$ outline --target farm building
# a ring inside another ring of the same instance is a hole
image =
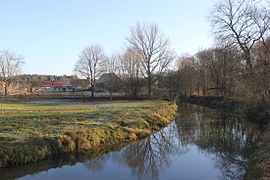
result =
[[[79,87],[74,85],[68,84],[63,83],[65,82],[57,82],[43,81],[45,82],[38,83],[36,86],[32,87],[33,92],[45,92],[43,93],[50,92],[75,92],[78,88]]]
[[[115,73],[106,73],[102,74],[100,78],[96,81],[96,90],[99,91],[109,91],[113,89],[118,89],[120,88],[121,80]]]

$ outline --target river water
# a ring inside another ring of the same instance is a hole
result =
[[[176,118],[170,125],[159,132],[139,142],[119,149],[91,159],[83,158],[79,156],[65,159],[48,160],[39,163],[8,169],[0,169],[0,179],[40,180],[59,180],[57,179],[71,180],[75,179],[80,180],[89,179],[93,180],[98,179],[107,179],[124,180],[129,179],[150,180],[177,180],[182,179],[186,180],[201,179],[209,180],[216,179],[245,179],[245,176],[250,154],[253,153],[257,143],[262,136],[262,132],[254,125],[246,123],[246,120],[237,115],[193,105],[182,104]]]

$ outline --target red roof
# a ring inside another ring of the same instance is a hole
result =
[[[66,85],[62,82],[43,82],[42,84],[41,82],[41,87],[49,87],[60,86],[64,86]]]

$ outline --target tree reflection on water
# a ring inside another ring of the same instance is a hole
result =
[[[169,168],[174,155],[180,155],[189,151],[189,145],[196,145],[201,153],[211,158],[215,164],[215,167],[220,169],[221,173],[221,179],[243,179],[245,176],[245,171],[249,155],[253,152],[257,142],[262,138],[262,134],[252,125],[247,123],[240,116],[214,110],[208,109],[198,106],[183,104],[180,108],[177,118],[171,125],[157,133],[138,143],[129,145],[119,152],[114,152],[92,160],[85,162],[85,166],[94,171],[102,170],[107,160],[110,160],[121,165],[130,167],[132,176],[135,176],[139,179],[159,179],[160,173],[167,168]]]
[[[137,143],[131,144],[124,148],[118,147],[114,147],[114,149],[122,149],[119,151],[111,152],[96,158],[89,160],[94,155],[90,154],[75,154],[62,157],[58,159],[51,159],[35,164],[31,164],[16,168],[1,169],[0,174],[0,179],[13,179],[22,177],[26,179],[32,177],[39,179],[39,173],[42,172],[40,176],[49,179],[53,178],[58,179],[57,173],[62,174],[68,170],[72,175],[80,175],[78,169],[80,169],[83,161],[83,166],[88,167],[83,177],[87,177],[88,173],[95,172],[101,176],[109,170],[109,176],[113,177],[114,173],[122,173],[125,177],[129,175],[134,179],[170,179],[170,175],[176,178],[183,177],[181,173],[187,171],[186,164],[200,164],[194,168],[198,171],[204,171],[203,161],[208,161],[212,164],[206,164],[213,175],[217,172],[220,179],[247,179],[246,175],[253,177],[253,173],[260,175],[253,167],[252,157],[256,156],[257,146],[269,142],[265,139],[268,134],[263,131],[259,131],[257,126],[247,123],[245,119],[241,118],[239,115],[187,104],[181,104],[177,116],[173,123],[159,132]],[[193,172],[188,171],[185,177],[191,177]],[[115,169],[114,164],[119,164],[120,169]],[[192,158],[184,159],[192,154]],[[165,171],[171,173],[175,174],[166,174]],[[180,156],[185,158],[178,159]],[[205,177],[214,177],[209,175]],[[213,170],[213,163],[215,168]]]
[[[99,158],[94,159],[84,163],[88,168],[94,170],[100,170],[100,167],[104,167],[104,163],[109,159],[121,165],[130,167],[132,171],[132,176],[136,176],[139,179],[159,179],[159,172],[166,168],[170,166],[170,156],[173,154],[179,154],[187,152],[184,148],[182,149],[178,147],[181,147],[177,138],[176,139],[175,130],[176,126],[173,124],[168,127],[153,135],[138,143],[129,145],[129,146],[123,149],[119,152],[113,152]]]
[[[137,144],[132,145],[127,148],[125,148],[119,156],[114,156],[112,160],[119,162],[132,168],[132,175],[138,177],[138,179],[158,179],[159,175],[159,172],[166,168],[170,166],[170,155],[177,153],[185,152],[179,149],[178,142],[174,135],[174,125],[167,128]]]
[[[220,111],[210,110],[199,106],[183,105],[182,107],[181,113],[175,122],[177,124],[179,136],[179,140],[185,143],[195,143],[205,155],[211,156],[214,161],[216,166],[222,171],[222,179],[243,179],[245,175],[245,170],[247,165],[247,161],[250,154],[253,153],[257,143],[261,140],[263,134],[254,127],[254,125],[248,123],[242,118],[240,116],[227,113]]]

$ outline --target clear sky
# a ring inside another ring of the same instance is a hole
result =
[[[129,36],[129,29],[138,22],[157,23],[161,30],[170,40],[174,49],[178,55],[186,53],[192,54],[200,49],[210,47],[212,43],[212,39],[210,36],[210,26],[207,19],[208,14],[213,5],[214,0],[127,0],[0,0],[0,49],[7,49],[24,56],[23,73],[52,74],[72,74],[74,65],[77,60],[79,55],[83,48],[92,43],[96,43],[102,45],[108,55],[125,47],[126,42],[125,38]]]

